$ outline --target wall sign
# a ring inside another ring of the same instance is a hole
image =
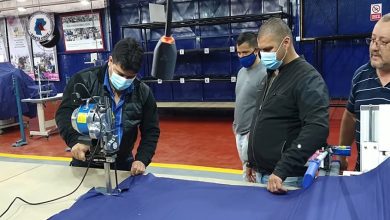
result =
[[[34,13],[30,16],[30,18],[28,24],[28,32],[30,36],[33,40],[41,42],[42,41],[48,40],[52,35],[54,30],[54,23],[51,17],[47,14],[43,12],[39,11]]]
[[[371,4],[370,16],[370,20],[373,21],[377,21],[381,19],[382,15],[382,3],[378,3],[376,4]]]
[[[37,80],[39,76],[41,80],[52,81],[60,81],[58,67],[57,56],[56,47],[50,48],[46,48],[41,45],[38,41],[32,41],[33,54],[34,74],[35,80]]]
[[[28,34],[26,30],[27,28],[28,21],[27,17],[7,17],[7,27],[9,47],[10,57],[10,61],[15,67],[20,69],[24,71],[25,73],[29,75],[34,79],[34,72],[32,66],[33,66],[32,59],[32,52],[31,41]]]
[[[6,21],[3,17],[1,20],[0,18],[0,62],[7,62],[9,61],[8,46],[8,40],[6,34]]]
[[[61,19],[65,49],[66,52],[95,51],[104,50],[104,43],[102,31],[101,21],[99,12],[95,12],[93,13],[74,14],[68,15],[62,15]]]

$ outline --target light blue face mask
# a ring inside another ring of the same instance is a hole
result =
[[[135,77],[131,79],[127,79],[121,76],[113,71],[112,72],[110,79],[111,82],[115,89],[121,91],[126,89],[130,87],[133,82]]]
[[[287,50],[282,60],[278,60],[277,58],[277,54],[278,50],[280,49],[283,42],[284,41],[282,41],[279,46],[277,50],[277,51],[273,52],[264,52],[260,51],[261,56],[261,60],[266,67],[267,69],[274,70],[278,69],[282,64],[285,57],[287,53]]]

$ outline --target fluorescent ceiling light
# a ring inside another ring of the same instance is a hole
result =
[[[90,1],[88,0],[82,0],[80,1],[82,5],[86,5],[90,4]]]
[[[23,7],[19,7],[16,9],[20,12],[25,12],[26,10],[27,9]]]

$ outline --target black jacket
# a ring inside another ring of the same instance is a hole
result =
[[[261,83],[259,91],[256,111],[252,123],[250,132],[248,152],[249,163],[248,166],[257,168],[258,171],[269,174],[273,173],[283,179],[292,176],[303,176],[306,169],[304,165],[309,157],[318,149],[325,146],[329,131],[329,125],[328,113],[329,99],[327,87],[320,74],[311,65],[301,58],[297,58],[280,69],[278,75],[274,80],[268,92],[266,92],[269,85],[272,73],[268,74]]]
[[[150,163],[155,151],[160,132],[158,116],[156,103],[151,90],[147,85],[137,79],[133,81],[134,90],[130,94],[126,94],[124,105],[122,107],[122,112],[123,134],[119,150],[117,156],[117,162],[122,168],[118,167],[118,169],[128,169],[133,158],[132,153],[139,129],[141,133],[141,140],[136,153],[135,159],[143,162],[146,167]],[[72,99],[71,95],[74,90],[74,84],[79,83],[84,84],[92,96],[100,96],[106,90],[104,86],[104,77],[107,69],[107,65],[100,67],[96,67],[83,70],[72,77],[68,83],[63,94],[62,102],[56,113],[56,121],[60,134],[68,146],[72,147],[79,142],[80,134],[72,128],[71,121],[71,113],[79,106],[72,103]],[[80,93],[81,97],[90,97],[80,86],[76,86],[76,90]],[[80,162],[75,159],[72,161]]]

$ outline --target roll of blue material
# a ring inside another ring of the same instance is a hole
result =
[[[331,149],[332,149],[332,153],[333,155],[346,156],[350,156],[351,154],[351,147],[349,146],[332,146]]]
[[[307,170],[303,178],[302,185],[302,187],[306,189],[307,188],[313,183],[316,176],[316,173],[319,167],[321,161],[317,160],[313,160],[309,162],[309,165]]]

